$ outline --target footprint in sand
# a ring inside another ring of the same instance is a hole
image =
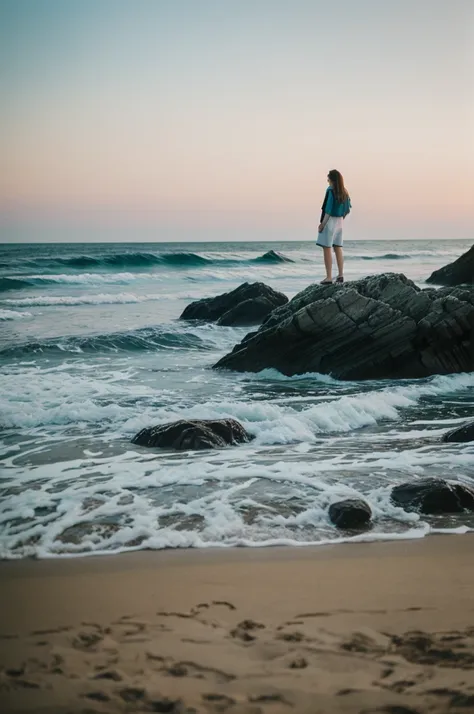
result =
[[[31,632],[31,636],[43,636],[52,634],[56,634],[69,631],[72,629],[70,626],[59,626],[59,627],[48,629],[43,629],[35,630]]]
[[[237,625],[229,634],[234,638],[239,639],[245,642],[249,642],[257,639],[255,635],[251,633],[259,629],[264,629],[265,625],[262,624],[249,619],[246,619],[237,624]]]
[[[307,668],[308,664],[307,660],[303,657],[298,657],[293,660],[288,665],[290,669],[302,669]]]
[[[73,639],[72,646],[76,649],[83,651],[87,651],[91,649],[95,649],[99,642],[103,641],[103,637],[101,634],[93,632],[79,632],[75,638]]]
[[[233,706],[236,702],[234,699],[226,695],[221,694],[217,693],[206,693],[202,695],[202,699],[205,701],[217,703],[220,705],[229,706]]]
[[[92,677],[97,680],[102,679],[109,680],[117,682],[123,680],[122,675],[118,671],[109,669],[104,670],[99,672]]]
[[[306,639],[303,633],[299,631],[292,632],[282,632],[277,635],[276,639],[281,640],[288,642],[300,642]]]

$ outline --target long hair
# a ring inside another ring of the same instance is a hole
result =
[[[334,169],[329,171],[328,178],[332,181],[333,189],[337,203],[343,203],[349,196],[347,189],[345,188],[344,181],[342,174]]]

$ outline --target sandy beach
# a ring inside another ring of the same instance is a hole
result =
[[[1,562],[0,629],[0,690],[3,712],[143,712],[261,714],[342,712],[408,714],[427,712],[469,712],[474,710],[474,537],[432,536],[422,540],[342,545],[313,548],[140,552],[125,555],[43,561]]]

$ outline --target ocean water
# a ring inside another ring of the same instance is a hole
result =
[[[0,558],[80,556],[149,548],[324,544],[346,540],[417,538],[439,530],[459,534],[474,528],[474,515],[420,517],[391,505],[389,495],[392,485],[426,476],[440,476],[474,485],[474,445],[441,443],[441,434],[474,415],[474,373],[432,377],[424,380],[343,382],[316,373],[287,378],[272,369],[256,374],[237,374],[209,369],[249,330],[178,321],[179,314],[190,301],[228,291],[245,281],[263,281],[291,297],[323,276],[321,252],[311,243],[38,244],[0,246]],[[470,241],[359,241],[346,244],[346,279],[384,272],[402,272],[421,286],[432,271],[460,256],[470,245]],[[178,419],[236,417],[256,438],[251,444],[209,452],[168,452],[133,446],[130,440],[141,428]],[[347,496],[367,498],[374,512],[373,528],[365,534],[341,533],[328,521],[327,510],[330,503]],[[271,248],[289,259],[278,263],[263,257]]]

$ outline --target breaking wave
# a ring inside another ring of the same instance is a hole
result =
[[[388,253],[386,254],[369,256],[371,255],[351,256],[353,259],[368,260],[396,260],[409,259],[413,257],[413,255],[392,253]]]
[[[18,307],[26,306],[30,307],[37,306],[67,306],[90,305],[115,304],[129,304],[153,301],[158,301],[169,298],[167,294],[154,294],[136,295],[132,293],[106,294],[97,294],[73,296],[39,296],[20,298],[4,299],[2,304]]]
[[[240,265],[260,263],[268,264],[294,262],[289,258],[275,251],[271,250],[256,258],[245,259],[241,258],[209,257],[192,252],[148,253],[140,252],[118,253],[93,256],[86,255],[69,257],[41,257],[31,260],[25,260],[17,263],[13,266],[15,271],[30,270],[50,270],[59,268],[77,270],[118,269],[122,270],[147,269],[162,267],[180,269],[186,269],[202,267]],[[0,291],[16,290],[57,281],[47,275],[28,276],[16,275],[0,279]]]
[[[33,283],[27,279],[13,278],[4,277],[0,279],[0,293],[13,290],[19,290],[24,288],[33,287]]]
[[[135,330],[105,334],[64,337],[25,342],[21,344],[13,345],[0,350],[0,356],[11,358],[34,354],[55,353],[92,353],[152,351],[169,350],[209,349],[213,346],[192,332],[173,332],[162,327],[147,327]]]
[[[20,312],[12,310],[2,309],[0,307],[0,321],[8,321],[22,319],[33,316],[28,312]]]

